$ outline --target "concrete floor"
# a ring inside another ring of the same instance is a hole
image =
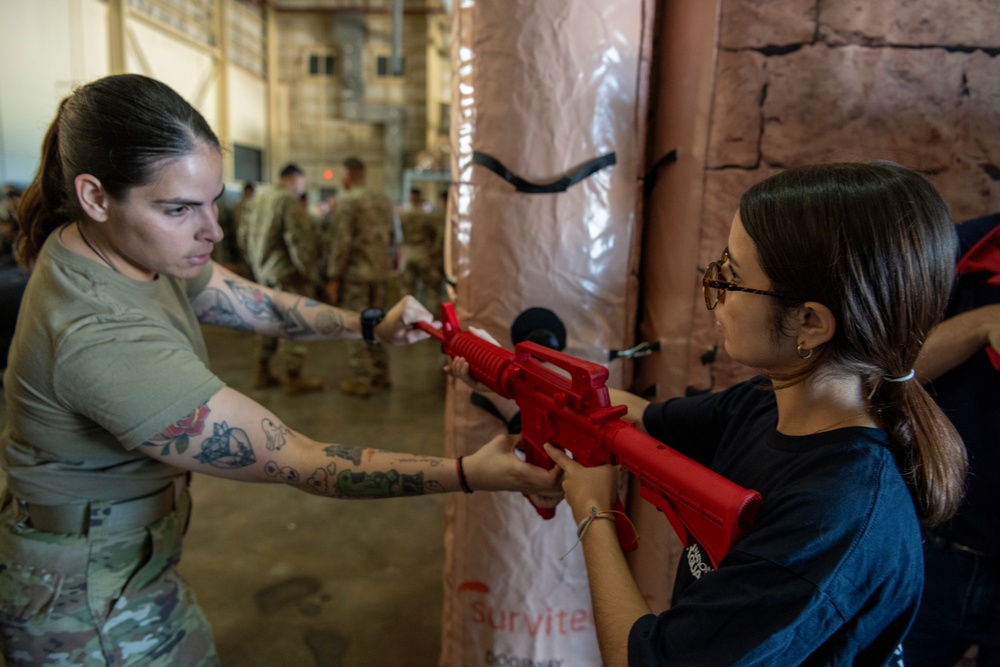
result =
[[[246,484],[196,474],[192,486],[194,509],[180,570],[192,586],[211,623],[223,667],[316,667],[435,666],[440,652],[444,518],[444,496],[368,501],[332,500],[311,495],[280,484]],[[346,371],[346,342],[310,343],[307,372],[325,379],[329,387],[324,392],[291,398],[278,389],[255,390],[250,387],[253,371],[253,338],[249,334],[205,327],[213,370],[226,382],[271,409],[291,427],[319,440],[431,454],[442,454],[445,386],[440,348],[432,341],[390,350],[394,386],[367,399],[344,396],[334,389]]]
[[[283,485],[254,485],[197,475],[193,483],[194,510],[180,570],[194,588],[212,624],[223,666],[278,666],[357,667],[403,665],[436,666],[440,648],[444,515],[444,496],[368,501],[333,500],[313,496]],[[247,334],[205,327],[213,368],[227,383],[268,407],[291,427],[319,440],[431,454],[442,454],[445,386],[439,345],[430,341],[407,347],[389,349],[394,386],[366,400],[342,395],[334,387],[346,375],[346,342],[310,343],[307,372],[328,381],[324,392],[291,398],[278,389],[256,390],[250,388],[253,370],[253,338]]]

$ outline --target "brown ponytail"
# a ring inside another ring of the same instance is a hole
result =
[[[53,230],[72,219],[73,214],[66,210],[75,200],[67,198],[59,147],[59,126],[66,100],[62,100],[55,118],[48,129],[42,143],[40,165],[34,179],[23,192],[17,214],[21,230],[17,244],[17,256],[20,263],[27,267],[32,266],[44,242]]]
[[[892,442],[898,446],[905,475],[915,490],[918,503],[918,514],[926,525],[935,526],[949,519],[958,508],[964,492],[964,484],[968,465],[966,451],[960,435],[933,399],[916,379],[898,384],[881,382],[876,389],[873,403]]]
[[[812,165],[788,169],[753,185],[740,199],[740,219],[755,244],[762,267],[774,291],[791,298],[776,303],[775,324],[779,327],[789,306],[812,300],[826,305],[836,317],[837,330],[799,375],[781,380],[792,383],[824,367],[861,377],[885,428],[902,471],[915,492],[918,515],[929,526],[944,521],[955,512],[962,495],[967,469],[966,453],[960,437],[943,412],[916,380],[886,382],[885,378],[903,378],[911,371],[928,332],[943,318],[955,273],[958,240],[946,205],[934,187],[916,172],[889,162]]]

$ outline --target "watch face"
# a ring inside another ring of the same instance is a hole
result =
[[[377,308],[368,308],[361,312],[360,316],[362,328],[362,336],[365,341],[375,344],[377,341],[374,334],[374,328],[384,317],[384,310]]]

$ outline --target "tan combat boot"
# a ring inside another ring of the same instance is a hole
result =
[[[373,392],[371,385],[353,380],[343,380],[340,384],[340,390],[346,394],[366,398],[371,396]]]
[[[317,378],[302,377],[301,371],[288,371],[284,386],[285,393],[291,395],[296,395],[319,391],[324,388],[323,381]]]
[[[258,360],[257,367],[252,386],[256,389],[262,389],[277,386],[281,384],[280,378],[273,374],[270,369],[270,364],[268,360]]]

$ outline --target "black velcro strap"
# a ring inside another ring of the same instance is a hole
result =
[[[505,424],[508,434],[520,434],[521,430],[521,415],[520,411],[514,414],[510,420],[506,420],[492,401],[480,394],[473,392],[470,397],[471,404],[484,410],[498,419]]]
[[[648,197],[656,183],[661,169],[677,162],[678,156],[677,149],[673,149],[659,158],[650,168],[644,176],[644,194]]]
[[[474,150],[472,158],[473,163],[486,167],[513,185],[518,192],[530,194],[549,194],[565,192],[568,188],[597,172],[616,163],[616,153],[610,153],[593,159],[585,163],[571,173],[549,183],[532,183],[513,173],[497,159],[485,153]]]

